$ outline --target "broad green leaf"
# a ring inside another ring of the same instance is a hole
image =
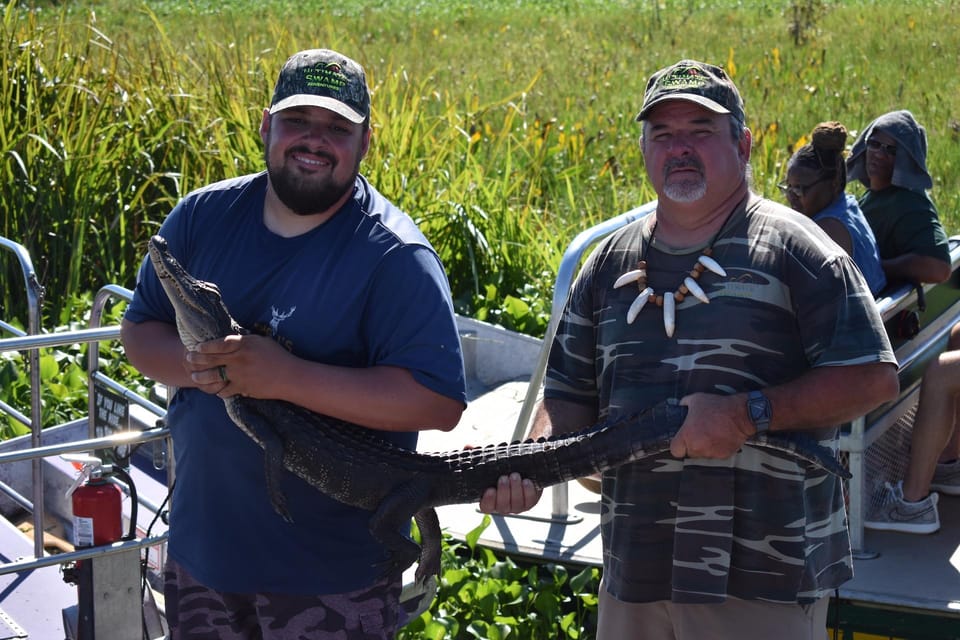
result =
[[[599,572],[595,567],[586,567],[574,576],[570,581],[570,587],[574,594],[580,594],[584,591],[588,584],[597,579]]]
[[[59,368],[55,357],[48,353],[45,353],[40,356],[39,363],[39,367],[41,380],[48,381],[53,379],[59,373]]]
[[[486,529],[491,524],[491,519],[488,514],[484,514],[480,524],[472,530],[465,536],[465,540],[469,548],[472,550],[476,549],[479,538]]]

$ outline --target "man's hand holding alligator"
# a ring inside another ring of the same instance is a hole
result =
[[[186,365],[192,378],[200,389],[224,398],[236,395],[255,397],[270,397],[265,394],[269,375],[264,375],[280,366],[279,359],[285,358],[288,353],[272,339],[262,336],[247,334],[229,336],[200,343],[195,350],[187,352]]]
[[[683,398],[679,403],[689,409],[683,424],[671,442],[670,450],[673,456],[679,458],[698,458],[725,459],[735,454],[756,431],[746,413],[746,401],[745,394],[722,395],[703,393],[694,393]]]
[[[223,397],[227,397],[233,393],[224,393],[230,385],[231,381],[225,364],[214,364],[209,361],[209,357],[201,355],[195,351],[185,350],[182,365],[187,375],[192,382],[194,387],[206,393]],[[215,340],[214,342],[222,342],[222,340]]]
[[[542,490],[537,489],[529,479],[523,479],[519,473],[513,473],[508,476],[500,476],[497,487],[488,488],[481,498],[479,505],[482,512],[489,513],[508,514],[525,512],[536,505],[542,494]]]

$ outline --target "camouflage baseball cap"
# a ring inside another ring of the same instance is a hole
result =
[[[693,60],[681,60],[673,65],[660,70],[653,74],[648,81],[641,110],[636,119],[644,120],[654,106],[669,100],[684,100],[696,103],[716,113],[733,115],[742,123],[745,119],[742,99],[736,87],[722,68]]]
[[[269,110],[271,114],[289,108],[299,106],[316,106],[334,111],[350,121],[359,124],[368,119],[370,111],[370,99],[363,68],[353,60],[335,51],[324,49],[314,49],[299,52],[290,57],[281,69]]]

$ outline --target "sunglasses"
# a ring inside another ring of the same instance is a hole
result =
[[[832,179],[833,178],[824,176],[806,185],[789,185],[786,181],[780,182],[777,186],[783,195],[788,196],[791,194],[797,198],[803,198],[807,191],[819,183]]]
[[[891,156],[895,156],[897,152],[897,146],[895,145],[886,144],[876,140],[868,140],[866,144],[868,149],[875,151],[882,151],[886,155]]]

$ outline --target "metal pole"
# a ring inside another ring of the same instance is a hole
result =
[[[0,464],[78,452],[90,451],[100,448],[109,448],[124,444],[132,444],[156,440],[168,437],[170,433],[168,427],[151,429],[143,431],[127,431],[106,436],[51,445],[35,447],[25,450],[0,453]]]
[[[657,201],[652,201],[592,227],[578,234],[568,247],[561,261],[555,285],[550,317],[537,362],[529,383],[526,395],[513,434],[512,440],[522,439],[527,429],[545,374],[550,348],[578,268],[583,256],[592,245],[607,235],[640,218],[653,212],[656,208]]]
[[[89,342],[88,351],[88,420],[89,434],[91,438],[96,436],[95,422],[96,410],[96,396],[94,383],[99,371],[99,339]],[[96,296],[91,310],[90,327],[94,329],[100,328],[101,320],[106,302],[113,297],[118,297],[128,302],[132,299],[132,292],[128,289],[113,285],[107,285],[99,290]],[[119,337],[119,330],[116,336]]]
[[[44,295],[44,289],[39,282],[27,248],[0,236],[0,246],[12,251],[16,256],[23,273],[28,303],[28,333],[36,335],[40,333],[40,308]],[[42,415],[40,384],[39,350],[35,348],[26,352],[30,370],[31,390],[31,412],[30,421],[32,446],[37,447],[41,443]],[[34,511],[34,554],[40,557],[43,553],[44,510],[43,503],[43,478],[42,461],[36,458],[32,463]]]
[[[129,550],[155,546],[166,541],[169,534],[165,533],[157,536],[136,540],[115,542],[110,545],[85,548],[79,551],[67,552],[49,556],[41,556],[34,559],[17,561],[0,565],[0,575],[36,569],[74,561],[120,553]]]
[[[551,346],[559,324],[559,320],[564,308],[577,271],[584,255],[589,248],[602,238],[636,220],[655,211],[657,202],[652,201],[596,225],[578,234],[568,247],[561,261],[556,280],[550,317],[537,361],[527,388],[527,392],[518,417],[512,437],[514,441],[522,439],[527,431],[545,374]],[[562,483],[551,487],[553,510],[553,518],[565,519],[569,511],[568,505],[569,501],[567,483]]]
[[[12,338],[0,339],[0,352],[24,350],[32,350],[49,347],[67,345],[79,342],[90,342],[98,340],[107,340],[119,338],[120,334],[119,326],[104,327],[83,329],[36,335],[29,335]]]

